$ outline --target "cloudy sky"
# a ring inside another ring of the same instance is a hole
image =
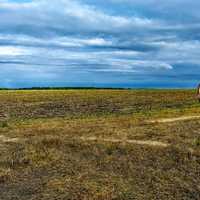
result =
[[[109,87],[193,87],[200,81],[200,1],[182,0],[54,0],[0,0],[0,87],[66,86],[86,86]]]

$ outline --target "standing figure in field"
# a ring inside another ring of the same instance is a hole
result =
[[[197,88],[197,98],[200,104],[200,83]]]

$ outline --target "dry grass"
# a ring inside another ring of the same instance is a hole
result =
[[[0,104],[2,115],[7,116],[6,121],[7,125],[0,126],[0,135],[7,139],[18,138],[15,142],[0,141],[0,200],[7,200],[15,199],[24,200],[69,200],[132,200],[154,199],[165,200],[200,199],[200,150],[199,146],[200,120],[196,119],[166,123],[148,123],[147,120],[185,115],[194,115],[198,114],[200,107],[193,99],[194,91],[108,91],[104,90],[96,91],[90,90],[76,91],[0,91]],[[145,145],[145,141],[155,141],[169,145],[165,147],[160,146]],[[141,141],[137,143],[121,142],[121,141]],[[118,142],[109,142],[110,138]]]
[[[88,116],[93,116],[120,115],[145,114],[149,115],[158,113],[159,115],[163,114],[165,116],[168,112],[173,113],[180,114],[191,111],[193,114],[199,112],[195,97],[195,92],[192,90],[152,90],[100,90],[61,90],[57,91],[46,90],[42,91],[0,91],[0,116],[12,119],[48,118],[57,117],[80,118],[81,116],[84,118]]]
[[[10,169],[8,169],[0,168],[0,184],[4,184],[9,181],[12,180],[12,174]]]

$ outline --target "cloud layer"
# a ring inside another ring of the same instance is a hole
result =
[[[21,87],[44,86],[81,86],[126,87],[194,87],[200,80],[200,61],[199,57],[200,47],[200,13],[198,12],[200,5],[199,1],[179,0],[160,1],[150,0],[108,0],[104,2],[100,0],[59,0],[55,1],[43,0],[18,0],[12,1],[4,0],[0,0],[0,80],[1,78],[0,87]]]

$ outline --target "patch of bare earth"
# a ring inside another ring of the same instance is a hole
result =
[[[144,145],[151,146],[168,147],[169,145],[169,144],[157,141],[143,140],[135,140],[121,139],[105,138],[89,137],[80,137],[80,140],[85,141],[91,141],[102,142],[119,143],[131,144]]]
[[[14,143],[18,142],[18,138],[12,138],[1,135],[0,136],[0,142],[3,143],[11,142]]]
[[[200,119],[200,116],[184,116],[180,117],[172,118],[159,119],[147,121],[150,123],[167,123],[174,122],[183,121],[187,120]]]

